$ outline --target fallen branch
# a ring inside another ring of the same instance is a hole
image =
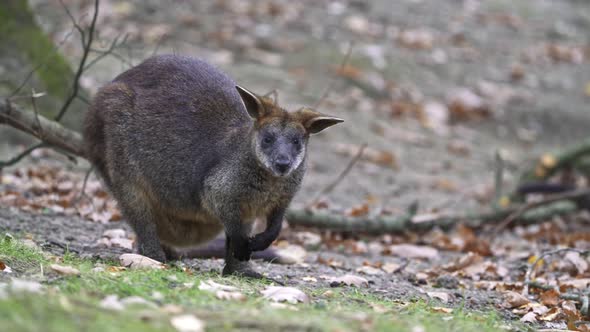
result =
[[[566,167],[574,164],[577,160],[586,155],[590,155],[590,138],[588,138],[575,145],[565,149],[552,157],[556,160],[553,162],[543,164],[540,160],[536,162],[532,169],[528,169],[521,175],[520,180],[521,184],[537,181],[544,180],[555,174],[558,171]]]
[[[404,215],[398,216],[358,217],[350,217],[328,212],[314,211],[304,209],[300,210],[291,209],[287,211],[286,217],[290,225],[295,226],[311,227],[343,232],[361,233],[377,235],[390,233],[419,232],[427,231],[437,227],[443,229],[449,229],[460,224],[464,224],[470,227],[481,227],[485,225],[493,224],[507,217],[519,209],[518,207],[481,213],[471,213],[454,215],[446,214],[416,215],[415,210],[416,206],[412,205]],[[577,204],[568,200],[562,200],[543,206],[533,208],[518,216],[514,221],[523,224],[530,224],[546,220],[555,216],[560,216],[574,213],[579,210]]]
[[[585,197],[590,195],[590,189],[579,189],[581,190],[576,190],[552,195],[548,196],[541,200],[528,203],[524,204],[512,213],[497,226],[492,233],[495,235],[505,228],[515,220],[526,211],[536,207],[546,205],[557,201],[575,199]]]

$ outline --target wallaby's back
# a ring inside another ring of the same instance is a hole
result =
[[[251,125],[251,121],[235,88],[235,82],[216,68],[200,60],[188,57],[172,55],[154,56],[120,75],[100,90],[91,109],[85,125],[85,136],[91,161],[95,164],[109,186],[115,176],[130,182],[139,181],[147,193],[151,192],[165,205],[181,207],[194,204],[207,173],[224,158],[231,158],[235,152],[237,144]]]

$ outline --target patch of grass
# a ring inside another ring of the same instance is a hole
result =
[[[81,276],[60,276],[50,272],[45,273],[47,289],[43,295],[12,295],[0,300],[0,327],[10,331],[132,331],[171,330],[170,319],[172,315],[161,310],[166,305],[174,305],[181,308],[182,312],[193,314],[206,322],[208,331],[238,330],[355,331],[360,330],[383,331],[411,331],[417,326],[423,327],[425,331],[498,331],[500,326],[506,324],[494,313],[473,312],[455,307],[452,313],[440,313],[435,304],[421,301],[412,302],[407,299],[393,301],[371,293],[369,289],[301,287],[311,298],[310,304],[284,305],[278,306],[262,298],[261,291],[268,285],[264,282],[235,278],[222,278],[216,273],[201,273],[174,266],[164,270],[121,270],[110,262],[99,262],[80,258],[70,252],[60,259],[61,264],[73,266],[81,271]],[[27,262],[34,265],[46,264],[50,261],[41,253],[13,241],[0,241],[0,254],[14,262]],[[99,307],[100,301],[108,295],[116,295],[120,297],[139,296],[156,304],[159,308],[127,309],[120,311],[112,311]],[[200,282],[208,279],[220,283],[237,287],[247,298],[243,301],[225,301],[216,298],[214,294],[197,289]],[[95,266],[102,266],[104,271],[95,271]]]
[[[40,250],[29,247],[18,241],[8,236],[0,236],[0,260],[9,266],[13,270],[15,274],[30,273],[35,269],[40,269],[40,264],[46,263],[48,261]]]
[[[99,332],[122,331],[173,331],[172,325],[159,317],[152,317],[149,321],[143,320],[139,312],[117,312],[101,309],[91,303],[78,298],[59,296],[20,295],[4,300],[0,300],[0,330],[18,332],[23,331],[61,331],[65,332],[72,331],[95,331]]]

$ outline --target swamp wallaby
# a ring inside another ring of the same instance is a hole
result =
[[[265,249],[278,237],[285,211],[301,183],[305,168],[308,137],[344,120],[305,108],[292,112],[285,111],[269,98],[259,96],[239,86],[224,73],[203,61],[185,56],[164,55],[153,57],[125,72],[100,89],[93,101],[85,122],[84,137],[88,156],[116,199],[126,219],[136,232],[138,249],[141,254],[162,261],[172,258],[173,249],[198,245],[211,240],[224,230],[226,238],[224,275],[231,274],[260,277],[248,264],[252,252]],[[250,238],[252,222],[258,217],[266,217],[267,225],[265,231]]]

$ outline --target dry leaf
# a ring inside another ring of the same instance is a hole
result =
[[[0,261],[0,272],[7,273],[12,273],[12,269],[4,263],[5,262]]]
[[[383,271],[377,268],[370,266],[366,265],[356,269],[356,272],[368,275],[379,275],[384,273]]]
[[[121,265],[133,269],[139,269],[143,268],[154,269],[164,269],[164,264],[148,257],[137,254],[122,254],[119,258]]]
[[[399,33],[397,40],[400,45],[411,49],[422,50],[428,50],[432,49],[434,42],[434,37],[431,32],[421,29],[417,29],[415,30],[405,30]]]
[[[278,257],[276,261],[277,263],[282,264],[289,265],[298,264],[303,262],[307,254],[306,250],[302,247],[298,245],[290,244],[284,247],[274,248],[275,252]]]
[[[528,323],[536,323],[537,321],[536,317],[537,315],[533,312],[529,312],[523,316],[520,320],[521,322]]]
[[[80,275],[80,271],[70,266],[63,266],[55,264],[51,264],[53,265],[50,265],[51,270],[52,270],[62,275],[72,276],[73,275],[78,276]]]
[[[124,310],[124,306],[119,300],[119,299],[117,295],[107,295],[98,305],[102,308],[110,310],[120,311]]]
[[[545,291],[540,295],[540,302],[545,305],[548,306],[556,306],[559,302],[559,295],[560,295],[558,291],[554,289],[549,290]]]
[[[209,292],[215,292],[220,290],[227,291],[236,291],[240,290],[236,287],[217,283],[210,279],[203,281],[201,281],[198,287],[199,290],[201,290]]]
[[[110,240],[110,245],[130,250],[134,249],[133,248],[133,240],[125,238],[114,238]]]
[[[525,297],[519,293],[513,291],[509,291],[504,294],[504,301],[503,306],[506,308],[515,308],[530,303],[530,300],[529,300]]]
[[[441,313],[452,313],[453,311],[453,309],[452,308],[440,307],[433,307],[432,306],[431,311]]]
[[[220,290],[216,292],[215,293],[216,298],[220,299],[221,300],[229,300],[242,301],[246,300],[246,296],[243,293],[239,292],[232,292]]]
[[[131,306],[142,306],[154,308],[158,308],[156,304],[145,299],[139,296],[130,296],[120,300],[121,304],[126,307]]]
[[[438,299],[444,303],[448,303],[450,299],[450,294],[449,294],[445,292],[427,292],[427,294],[430,298],[434,298]]]
[[[331,287],[345,285],[359,287],[368,287],[369,284],[367,279],[357,276],[348,274],[341,277],[337,277],[331,278],[330,283]]]
[[[438,250],[432,247],[425,246],[421,246],[409,244],[400,244],[398,245],[392,245],[388,248],[392,255],[407,258],[412,258],[433,259],[438,257]]]
[[[562,312],[561,308],[555,307],[553,307],[544,315],[539,318],[540,320],[545,321],[555,321],[562,313]]]
[[[443,269],[447,271],[452,272],[460,270],[477,263],[479,263],[483,261],[483,257],[471,252],[468,253],[468,254],[461,257],[450,263],[443,266]]]
[[[205,331],[205,322],[190,314],[182,315],[173,317],[170,322],[175,329],[180,332],[201,332]]]
[[[102,236],[110,239],[121,238],[126,238],[126,231],[123,229],[109,229],[104,232]]]
[[[393,263],[386,263],[381,266],[381,269],[387,273],[394,273],[398,271],[401,267],[401,265]]]
[[[272,301],[277,302],[286,302],[290,303],[295,304],[299,302],[304,303],[309,303],[309,297],[305,293],[298,289],[293,287],[271,286],[262,291],[263,297]]]

